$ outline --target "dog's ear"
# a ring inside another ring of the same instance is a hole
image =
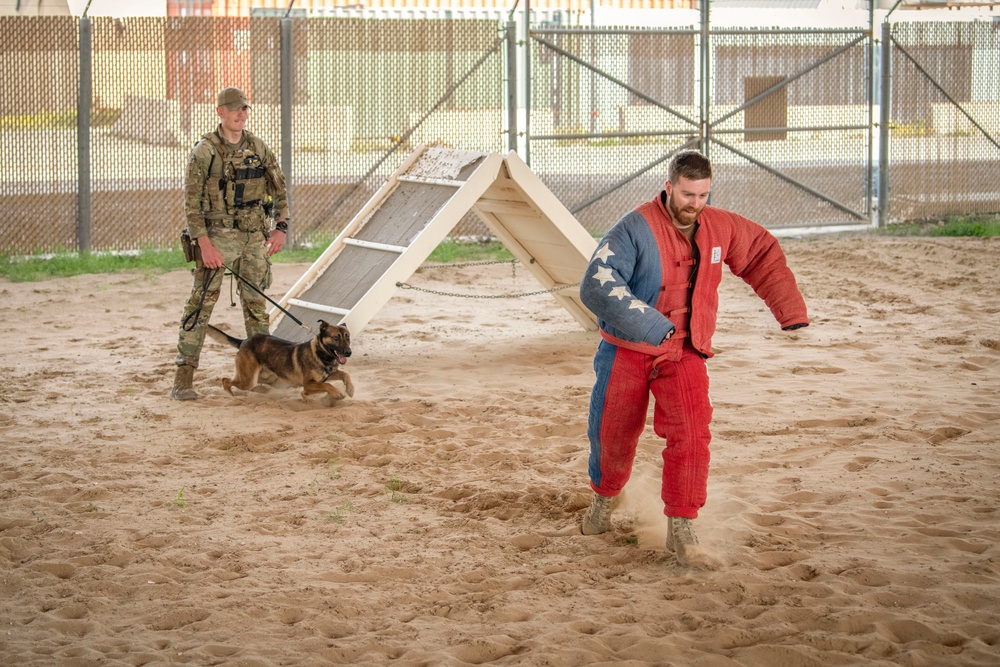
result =
[[[317,321],[319,325],[321,330],[329,328],[330,325],[325,320],[319,319]]]

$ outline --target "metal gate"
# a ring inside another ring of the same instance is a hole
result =
[[[967,23],[884,23],[882,61],[891,64],[891,76],[884,78],[882,98],[892,101],[883,107],[880,174],[883,195],[880,199],[883,221],[906,220],[936,217],[960,211],[969,214],[1000,211],[1000,182],[997,178],[997,165],[1000,158],[1000,84],[1000,37],[995,24],[971,22]]]
[[[528,125],[526,155],[532,167],[590,231],[601,232],[635,205],[652,197],[663,185],[668,157],[681,148],[697,147],[710,156],[716,168],[712,203],[747,216],[772,229],[865,225],[872,223],[871,175],[873,154],[872,58],[870,29],[708,29],[705,13],[702,26],[675,29],[537,28],[530,30]]]

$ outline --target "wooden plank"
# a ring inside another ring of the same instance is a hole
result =
[[[347,245],[391,252],[399,254],[405,251],[407,247],[377,243],[352,238],[348,238],[343,241]]]
[[[504,163],[511,178],[534,206],[545,213],[573,249],[586,259],[585,266],[597,248],[597,240],[590,234],[516,153],[510,152],[506,155]]]
[[[438,178],[434,178],[420,177],[403,175],[399,177],[400,181],[405,182],[422,184],[439,185],[453,187],[460,187],[464,185],[466,181]]]
[[[454,188],[442,186],[401,182],[373,213],[369,221],[353,237],[361,240],[392,245],[409,246],[412,239],[419,234],[427,223],[457,192]]]
[[[453,192],[453,196],[425,222],[421,230],[412,240],[405,253],[399,256],[372,285],[368,292],[351,311],[344,321],[353,333],[361,330],[398,289],[396,283],[407,281],[495,179],[504,160],[498,153],[492,153],[477,161],[464,187]],[[423,186],[428,189],[437,186]]]
[[[303,301],[298,299],[289,299],[288,304],[292,306],[297,306],[309,310],[330,314],[342,316],[347,315],[350,311],[347,309],[339,308],[316,303]]]
[[[285,300],[299,295],[320,276],[325,272],[333,260],[345,247],[344,239],[352,237],[363,225],[378,205],[398,184],[393,176],[403,173],[413,166],[427,150],[426,146],[420,145],[408,156],[403,161],[394,173],[372,196],[321,255],[279,301],[280,306],[286,307]],[[280,309],[275,308],[270,311],[270,324],[272,332],[276,332],[284,316]],[[289,320],[290,329],[282,326],[282,330],[294,331],[296,333],[301,330],[294,322]],[[289,309],[297,317],[302,318],[295,310]]]

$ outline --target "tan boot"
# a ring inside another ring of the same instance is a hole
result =
[[[693,520],[689,518],[673,517],[668,517],[668,526],[666,542],[667,549],[674,552],[679,564],[686,567],[690,564],[688,548],[699,543],[693,527]]]
[[[199,396],[192,387],[193,376],[195,368],[190,365],[180,365],[177,368],[171,393],[172,398],[178,400],[197,400]]]
[[[591,503],[583,519],[582,523],[581,530],[584,535],[592,535],[604,533],[610,530],[610,520],[613,498],[599,495],[595,493]]]

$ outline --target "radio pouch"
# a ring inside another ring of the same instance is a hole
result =
[[[187,228],[184,228],[181,233],[181,240],[182,248],[186,262],[196,262],[196,266],[200,267],[201,265],[200,247],[193,241]]]

